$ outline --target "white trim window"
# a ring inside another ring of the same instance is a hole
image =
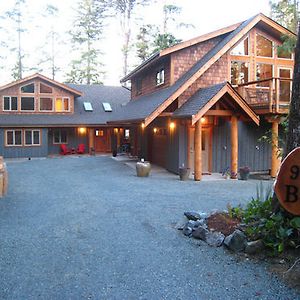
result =
[[[163,67],[161,70],[160,68],[160,70],[156,72],[156,85],[160,85],[164,84],[165,78],[165,72]]]
[[[35,85],[33,81],[32,83],[30,83],[26,85],[21,86],[20,89],[21,93],[30,94],[36,93],[35,92]]]
[[[35,98],[33,97],[21,97],[21,111],[34,111],[35,109]]]
[[[70,110],[70,99],[67,97],[57,97],[55,100],[55,111],[58,112],[69,112]]]
[[[6,146],[22,146],[22,130],[6,130],[5,133],[5,142]]]
[[[3,96],[3,111],[17,111],[18,109],[18,98],[15,96]]]
[[[24,132],[24,142],[25,146],[40,146],[40,130],[36,129],[25,129]]]
[[[67,130],[63,129],[55,129],[53,132],[53,144],[67,144]]]
[[[49,111],[52,112],[53,110],[53,98],[51,97],[40,97],[39,100],[39,111],[46,112],[44,111],[49,112]]]

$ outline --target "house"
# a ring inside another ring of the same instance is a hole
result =
[[[98,85],[89,86],[85,85],[63,84],[48,78],[40,74],[36,74],[0,87],[0,134],[0,154],[6,158],[15,157],[42,157],[60,152],[60,146],[65,143],[69,149],[75,152],[79,144],[84,144],[86,151],[105,152],[110,152],[115,142],[111,139],[113,130],[111,126],[107,125],[107,121],[114,117],[120,107],[129,101],[130,97],[129,91],[122,87],[114,87]]]
[[[194,173],[194,180],[201,180],[202,174],[222,171],[229,168],[234,179],[239,167],[247,165],[254,171],[270,170],[272,177],[276,175],[278,164],[277,152],[279,124],[287,114],[291,91],[291,85],[293,70],[293,55],[277,47],[282,44],[282,35],[295,36],[296,35],[261,13],[245,21],[201,36],[156,53],[122,79],[123,83],[131,81],[131,100],[107,123],[119,128],[130,128],[134,153],[177,174],[178,168],[183,165],[191,168]],[[272,130],[273,143],[260,142],[259,138],[264,135],[268,130]]]

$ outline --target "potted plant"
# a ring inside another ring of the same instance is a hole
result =
[[[244,166],[244,167],[239,168],[240,179],[243,180],[248,180],[249,178],[250,172],[250,168],[248,166]]]
[[[179,172],[180,180],[183,181],[188,180],[190,173],[190,168],[184,166],[184,164],[181,165],[183,166],[179,167]]]

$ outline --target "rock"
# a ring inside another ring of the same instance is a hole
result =
[[[264,249],[264,244],[262,240],[255,240],[257,241],[253,241],[247,242],[245,249],[245,253],[249,254],[253,254],[257,253],[262,250]]]
[[[293,287],[299,287],[300,285],[300,259],[298,258],[294,263],[290,269],[285,272],[284,272],[283,276],[285,280],[287,280],[289,284]]]
[[[195,212],[184,212],[184,215],[190,220],[196,221],[200,219],[201,217],[199,213]]]
[[[183,218],[179,221],[177,223],[175,226],[176,229],[179,230],[184,230],[182,229],[186,226],[187,222],[185,217],[181,217]]]
[[[194,222],[193,230],[195,230],[199,227],[201,226],[207,228],[206,221],[203,219],[195,221],[191,221]]]
[[[209,230],[208,230],[204,227],[203,226],[199,226],[199,227],[195,229],[192,233],[192,236],[197,239],[200,239],[206,241],[206,236],[209,232]]]
[[[222,244],[225,238],[225,236],[220,232],[213,232],[209,231],[206,235],[206,241],[208,245],[215,247],[220,247]]]
[[[230,250],[237,252],[243,251],[245,248],[247,244],[247,240],[245,235],[242,231],[238,230],[235,230],[234,232],[225,238],[224,243]]]
[[[187,236],[191,236],[191,235],[193,231],[191,227],[185,226],[183,229],[183,234]]]

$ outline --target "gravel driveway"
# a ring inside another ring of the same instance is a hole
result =
[[[8,161],[9,181],[9,193],[0,203],[0,299],[300,299],[296,291],[291,290],[269,273],[264,265],[235,257],[222,248],[212,248],[203,243],[185,237],[174,228],[185,210],[209,211],[216,208],[225,209],[228,202],[233,204],[244,203],[256,194],[256,181],[235,181],[225,180],[213,182],[180,182],[175,175],[155,174],[148,178],[138,178],[131,168],[106,156],[100,157],[70,157],[25,161]]]

